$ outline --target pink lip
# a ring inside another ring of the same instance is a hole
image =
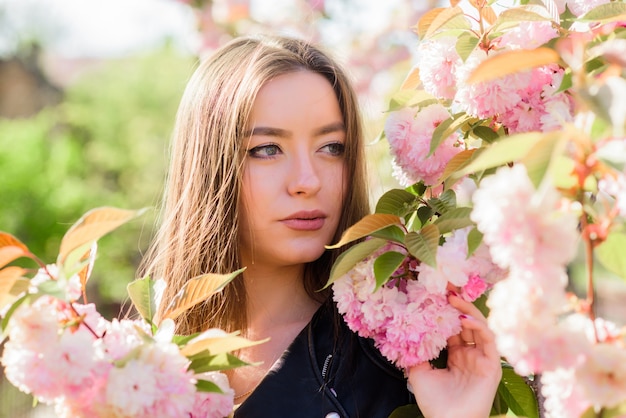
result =
[[[280,221],[290,229],[301,231],[313,231],[321,229],[324,225],[326,217],[326,214],[320,211],[300,211],[290,215]]]

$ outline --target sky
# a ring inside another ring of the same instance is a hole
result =
[[[165,38],[171,39],[180,49],[193,51],[197,40],[194,17],[190,8],[183,4],[172,0],[0,0],[0,55],[5,55],[14,49],[18,33],[20,37],[29,36],[44,40],[47,49],[68,57],[100,57],[124,55],[161,44]]]

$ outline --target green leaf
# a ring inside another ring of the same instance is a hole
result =
[[[436,150],[439,145],[466,123],[473,118],[473,117],[463,112],[461,112],[454,115],[450,118],[443,121],[437,126],[433,132],[428,156],[431,156]]]
[[[538,404],[536,397],[531,387],[527,384],[523,378],[516,374],[512,368],[507,365],[502,365],[502,378],[498,387],[498,395],[502,397],[512,412],[518,416],[522,416],[528,418],[539,418]]]
[[[404,217],[409,209],[416,201],[416,196],[403,189],[391,189],[382,195],[377,202],[375,212],[378,213],[382,213],[391,214]]]
[[[408,107],[416,107],[414,106],[422,107],[438,103],[440,101],[435,97],[423,90],[400,90],[392,95],[389,106],[387,110],[388,112],[395,111]]]
[[[407,187],[405,190],[410,193],[415,194],[413,195],[422,197],[428,188],[423,182],[423,180],[412,185]]]
[[[468,246],[468,257],[470,257],[480,245],[482,241],[483,235],[477,228],[473,228],[468,234],[467,238]]]
[[[324,289],[331,285],[333,282],[347,273],[358,263],[386,244],[387,240],[376,238],[371,238],[373,239],[366,240],[353,246],[340,254],[332,266],[329,279],[324,288]]]
[[[222,353],[215,355],[198,356],[193,358],[190,364],[189,369],[193,370],[196,373],[201,373],[215,371],[227,370],[250,365],[252,365],[241,360],[237,357],[229,353]]]
[[[405,243],[408,250],[414,257],[432,267],[436,267],[436,256],[439,243],[440,233],[436,225],[431,224],[424,226],[419,232],[409,232],[405,239]]]
[[[610,232],[607,237],[607,239],[595,248],[596,257],[601,264],[608,270],[625,280],[626,280],[626,257],[624,257],[624,250],[626,247],[626,233],[620,232]]]
[[[590,21],[605,22],[617,20],[621,20],[626,19],[625,15],[626,13],[626,3],[620,2],[612,2],[610,3],[602,4],[592,9],[587,13],[579,18],[580,21]]]
[[[555,93],[556,94],[567,90],[573,87],[573,76],[571,68],[569,68],[569,67],[565,69],[561,83],[558,89]]]
[[[440,234],[445,234],[454,230],[461,229],[475,224],[473,222],[470,218],[470,215],[473,209],[469,207],[459,207],[450,210],[440,216],[434,223],[439,229]]]
[[[95,253],[96,241],[90,241],[77,247],[66,254],[61,265],[61,271],[64,276],[69,278],[82,271],[86,268],[89,269],[90,264],[92,264],[94,260],[91,254],[93,253],[95,258]]]
[[[388,241],[393,241],[402,244],[404,243],[404,238],[406,234],[404,230],[396,225],[393,225],[388,227],[381,230],[375,232],[371,235],[372,237],[384,239]]]
[[[623,418],[626,414],[626,402],[622,402],[622,403],[617,405],[617,406],[610,408],[605,408],[603,409],[601,414],[601,418]]]
[[[395,251],[390,251],[382,254],[375,259],[373,269],[374,267],[374,273],[376,280],[376,289],[380,288],[384,284],[386,283],[391,276],[402,264],[407,257],[406,255]]]
[[[470,33],[465,33],[458,37],[456,45],[455,44],[456,51],[464,63],[469,56],[476,48],[479,43],[479,38],[474,35]]]
[[[439,197],[433,198],[428,201],[428,206],[432,207],[435,211],[441,214],[453,209],[456,208],[456,194],[453,189],[448,189],[442,193]]]
[[[200,333],[192,333],[194,334],[186,335],[174,335],[172,338],[172,342],[181,347],[185,345],[191,340],[197,337]]]
[[[196,383],[196,388],[198,392],[220,393],[224,393],[223,392],[218,385],[213,382],[205,380],[199,379],[198,379]]]
[[[418,219],[420,225],[416,224],[414,229],[412,230],[416,230],[417,228],[421,228],[421,226],[429,222],[431,218],[435,213],[434,211],[431,207],[427,206],[420,206],[417,211],[417,221]]]
[[[0,345],[6,337],[6,333],[9,322],[14,312],[25,302],[30,299],[31,299],[32,295],[27,293],[20,298],[11,305],[2,318],[2,320],[0,323],[0,329],[2,332],[2,338],[0,338]]]
[[[544,134],[539,132],[530,132],[503,137],[502,139],[482,149],[481,152],[474,156],[471,162],[454,173],[450,177],[460,178],[466,175],[480,171],[501,166],[509,163],[518,161],[530,152],[533,147],[537,143],[543,138]]]
[[[37,285],[38,293],[52,296],[58,299],[64,300],[66,296],[65,287],[57,280],[47,280]]]
[[[526,166],[528,175],[535,188],[538,188],[543,179],[553,164],[556,155],[560,154],[565,143],[562,132],[557,132],[545,134],[520,161]]]
[[[472,132],[473,134],[481,139],[485,142],[490,144],[498,140],[500,137],[497,132],[496,132],[491,128],[487,126],[481,125],[473,127]]]
[[[157,307],[156,302],[155,281],[147,276],[143,278],[135,280],[127,285],[127,292],[134,306],[144,320],[151,324],[153,323],[154,316],[156,313]]]
[[[409,404],[397,408],[390,414],[388,418],[423,418],[423,414],[421,412],[419,408],[416,404]]]

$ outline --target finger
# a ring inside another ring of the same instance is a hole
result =
[[[480,314],[480,310],[479,312],[472,303],[466,301],[460,297],[457,293],[453,291],[448,291],[448,300],[450,304],[458,310],[464,315]],[[471,347],[476,343],[473,331],[463,327],[460,333],[460,344],[466,346]]]
[[[474,304],[463,299],[457,294],[454,292],[448,292],[448,302],[462,313],[471,316],[477,320],[482,321],[486,323],[487,321],[485,317],[482,313]]]
[[[495,358],[499,359],[499,354],[497,351],[495,343],[495,335],[489,328],[486,323],[471,316],[465,315],[460,315],[461,323],[464,330],[471,331],[478,348],[481,348],[486,355],[491,358]]]

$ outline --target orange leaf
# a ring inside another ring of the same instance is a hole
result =
[[[104,207],[91,210],[84,215],[67,231],[62,240],[59,253],[58,264],[62,264],[68,255],[74,250],[99,239],[104,235],[132,219],[140,215],[143,211],[126,210],[109,207]]]
[[[412,69],[403,82],[400,88],[402,90],[412,90],[417,89],[421,82],[419,71],[419,69],[417,66]]]
[[[428,31],[429,28],[438,15],[448,9],[446,8],[434,8],[423,14],[419,20],[415,28],[418,35],[420,39],[423,39]]]
[[[488,6],[485,6],[481,11],[481,16],[485,21],[491,25],[497,20],[497,17],[492,7]]]
[[[24,244],[11,234],[4,232],[0,232],[0,267],[4,266],[18,258],[29,255],[31,253],[28,249],[25,244]]]
[[[198,303],[202,302],[214,294],[220,291],[234,278],[244,270],[241,269],[229,274],[205,274],[188,280],[179,292],[175,296],[169,304],[162,319],[170,318],[174,319],[181,314]]]
[[[14,266],[10,266],[0,270],[0,296],[3,296],[9,293],[17,280],[21,278],[26,271],[26,269],[20,267]]]
[[[81,257],[80,262],[86,261],[88,260],[87,264],[78,272],[78,276],[80,280],[81,286],[81,293],[83,294],[84,302],[87,303],[86,294],[86,284],[91,274],[95,261],[97,249],[97,243],[94,242],[90,249]]]
[[[557,52],[549,48],[542,47],[532,50],[519,50],[507,51],[483,61],[472,73],[467,81],[468,84],[476,83],[493,80],[498,78],[540,66],[559,62],[560,57]]]
[[[472,159],[474,153],[477,149],[467,149],[469,150],[464,150],[455,155],[448,163],[445,168],[443,173],[439,179],[438,183],[446,180],[450,176],[461,168],[467,165]]]
[[[433,35],[440,29],[452,21],[457,21],[456,19],[464,16],[464,11],[458,6],[449,8],[445,8],[442,12],[437,14],[434,19],[430,23],[426,31],[425,38]]]
[[[367,236],[374,232],[392,225],[402,225],[401,219],[398,216],[389,214],[372,214],[366,216],[345,231],[342,236],[339,242],[333,245],[326,246],[326,248],[331,249],[338,248],[348,243]]]
[[[204,333],[191,340],[180,350],[182,354],[188,357],[199,353],[206,350],[211,355],[215,355],[224,353],[228,353],[233,351],[267,342],[269,338],[257,341],[253,341],[237,335],[237,333],[226,334],[222,336],[204,336]],[[210,335],[211,331],[206,332]]]

